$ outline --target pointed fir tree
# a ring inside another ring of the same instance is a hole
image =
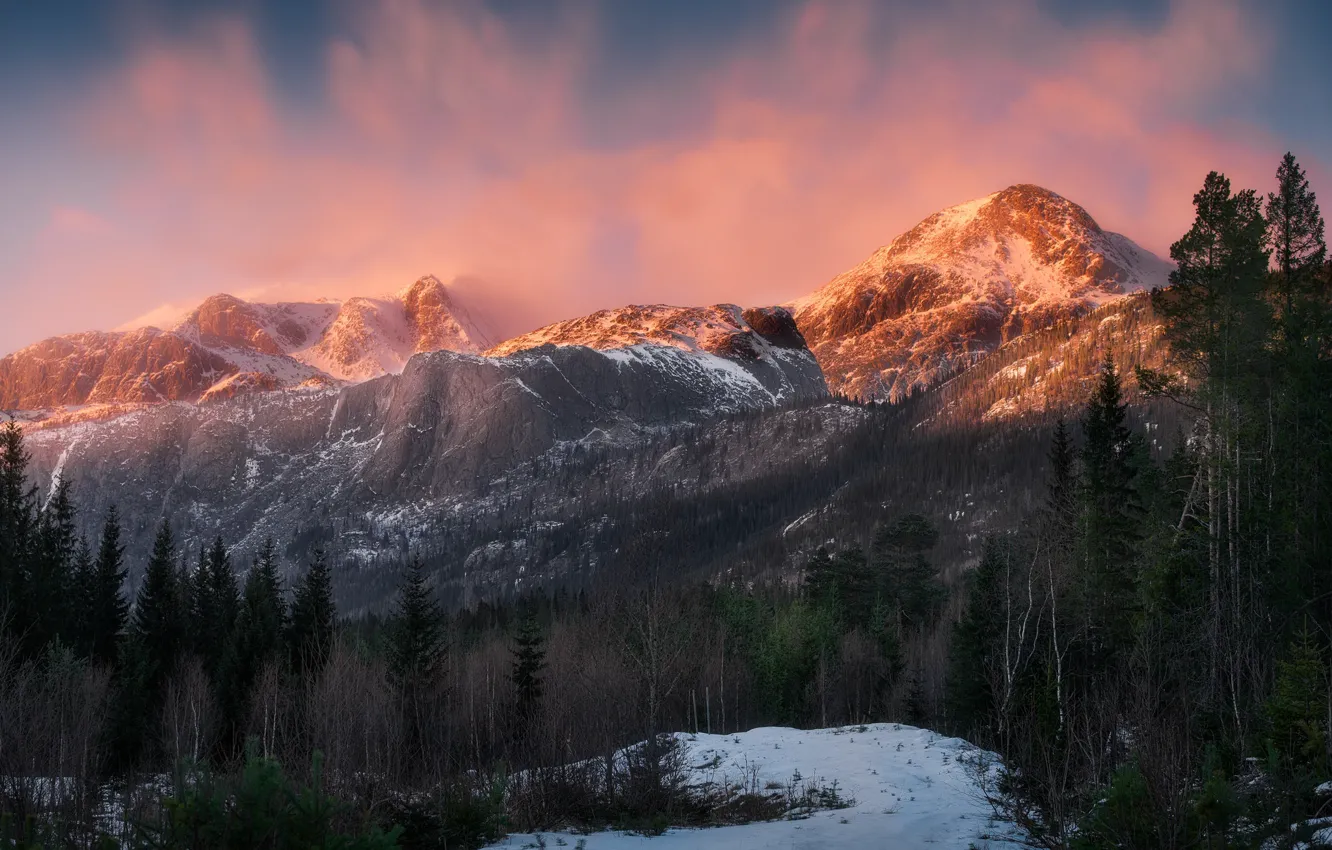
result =
[[[69,494],[69,484],[56,478],[48,501],[39,516],[35,546],[29,557],[25,580],[25,601],[20,620],[28,653],[34,656],[43,653],[50,643],[64,639],[67,643],[73,620],[70,602],[77,541],[74,506]]]
[[[124,591],[127,572],[123,562],[124,548],[121,542],[121,530],[118,511],[113,504],[108,510],[103,524],[98,550],[87,581],[87,587],[84,593],[88,640],[85,649],[88,657],[97,663],[114,664],[117,659],[118,646],[127,623],[129,606]]]
[[[1075,466],[1077,454],[1066,422],[1061,416],[1056,423],[1047,459],[1049,467],[1044,513],[1048,523],[1065,534],[1071,534],[1078,511],[1078,481]]]
[[[1332,331],[1332,299],[1328,299],[1327,256],[1324,221],[1308,180],[1292,154],[1287,153],[1277,171],[1278,190],[1266,198],[1267,240],[1274,270],[1270,276],[1268,300],[1276,306],[1272,409],[1267,410],[1267,456],[1270,517],[1263,522],[1264,556],[1272,559],[1277,574],[1272,584],[1290,598],[1328,600],[1332,595],[1332,580],[1323,566],[1330,541],[1326,517],[1332,515],[1332,489],[1321,484],[1332,470],[1332,362],[1327,341]],[[1324,623],[1332,619],[1332,602],[1319,602],[1314,605]]]
[[[286,612],[273,542],[269,538],[264,544],[246,575],[239,611],[223,660],[218,691],[223,723],[219,744],[223,756],[234,757],[240,754],[242,733],[252,705],[254,686],[265,667],[282,656],[282,640],[286,617]]]
[[[326,556],[322,549],[316,549],[307,570],[295,586],[287,633],[287,641],[292,669],[303,678],[308,679],[319,676],[332,650],[336,620],[336,609],[332,593],[331,576]]]
[[[182,590],[178,585],[175,561],[175,542],[169,525],[164,519],[157,533],[144,578],[137,595],[131,619],[130,638],[150,669],[149,675],[155,690],[173,670],[182,648],[186,610]]]
[[[219,535],[209,547],[200,553],[199,565],[191,581],[191,611],[194,619],[191,625],[191,643],[196,654],[203,660],[205,667],[216,680],[229,649],[240,604],[239,591],[228,551]]]
[[[183,552],[179,569],[180,585],[186,597],[189,615],[186,625],[186,642],[188,649],[203,658],[210,651],[209,647],[214,643],[213,628],[218,619],[213,597],[208,548],[200,546],[196,566],[192,571],[188,569],[187,555]]]
[[[287,615],[274,545],[271,539],[266,541],[247,574],[241,599],[241,605],[235,628],[235,641],[238,657],[247,669],[254,671],[280,656]]]
[[[35,490],[28,488],[26,479],[29,456],[24,446],[22,431],[16,422],[10,421],[0,431],[0,626],[7,627],[14,635],[21,635],[23,627],[20,614],[26,606],[25,591],[35,528]]]
[[[214,633],[220,644],[224,646],[229,642],[240,607],[240,596],[236,573],[232,565],[229,554],[220,535],[215,537],[208,554],[209,579],[216,619],[213,625]]]
[[[262,656],[266,657],[279,651],[287,617],[283,585],[279,570],[275,543],[269,537],[264,543],[247,577],[242,596],[242,612],[247,614],[247,621],[251,628],[260,638],[258,645],[263,648]]]
[[[535,712],[540,703],[543,692],[542,672],[545,666],[545,638],[536,614],[535,606],[531,606],[523,618],[514,640],[514,645],[511,651],[513,657],[511,677],[517,693],[517,706],[520,717],[528,718]]]
[[[1142,511],[1137,487],[1136,440],[1127,426],[1127,406],[1123,401],[1117,369],[1108,355],[1083,418],[1084,443],[1081,455],[1083,475],[1082,490],[1083,603],[1092,641],[1098,654],[1112,654],[1127,646],[1137,597],[1135,557]]]
[[[419,558],[413,557],[410,561],[399,590],[398,597],[388,625],[388,655],[390,675],[401,690],[422,689],[436,679],[441,672],[444,653],[445,621],[442,610],[427,582],[423,565]]]

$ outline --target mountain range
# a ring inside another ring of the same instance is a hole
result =
[[[439,350],[479,353],[490,341],[439,280],[429,275],[392,295],[299,303],[255,304],[223,293],[208,298],[171,328],[146,327],[122,332],[85,332],[50,338],[0,359],[0,409],[28,410],[90,404],[177,401],[211,401],[249,391],[264,391],[355,382],[401,371],[413,354]]]
[[[995,498],[1030,473],[1004,461],[980,459],[967,469],[990,469],[979,487],[964,474],[939,476],[949,492],[926,493],[902,475],[934,451],[968,454],[970,439],[1040,441],[1035,431],[993,432],[996,423],[1042,422],[1079,401],[1103,353],[1116,351],[1123,363],[1152,362],[1156,332],[1147,301],[1130,295],[1165,283],[1170,266],[1124,237],[1101,229],[1081,206],[1037,186],[1019,185],[933,215],[809,295],[781,308],[627,306],[553,324],[496,344],[441,281],[427,276],[389,297],[259,305],[221,294],[208,299],[172,328],[74,334],[50,339],[0,359],[0,405],[25,421],[39,487],[68,480],[80,503],[99,511],[114,501],[125,517],[130,550],[142,554],[160,518],[168,517],[192,546],[218,532],[247,551],[271,535],[295,558],[317,543],[342,553],[344,603],[375,606],[395,582],[384,569],[409,549],[428,556],[442,582],[464,600],[540,583],[605,581],[653,560],[700,571],[782,562],[851,527],[848,517],[914,497],[969,529],[1004,506],[975,504],[978,489]],[[878,399],[892,404],[848,404],[845,398]]]

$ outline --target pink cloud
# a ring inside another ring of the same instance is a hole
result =
[[[291,298],[389,291],[425,273],[465,278],[467,296],[498,312],[505,333],[627,301],[775,303],[810,291],[933,211],[1018,182],[1039,182],[1085,205],[1099,221],[1163,253],[1191,219],[1190,198],[1209,169],[1226,170],[1238,184],[1266,188],[1282,147],[1256,127],[1217,124],[1210,110],[1226,92],[1260,79],[1270,55],[1260,26],[1233,3],[1187,0],[1153,33],[1118,25],[1074,30],[1049,19],[1031,2],[956,6],[884,19],[880,4],[810,2],[769,36],[718,60],[629,85],[612,120],[634,144],[592,144],[606,113],[590,101],[586,85],[598,45],[595,19],[569,15],[542,39],[516,32],[480,6],[389,0],[362,7],[356,39],[326,46],[325,100],[317,110],[290,108],[276,92],[245,21],[219,21],[190,41],[149,40],[75,110],[85,157],[95,157],[112,177],[110,196],[46,231],[27,259],[23,298],[39,305],[52,280],[98,280],[68,320],[112,326],[165,302],[178,305],[220,289]],[[108,228],[81,227],[79,214]]]
[[[51,211],[47,229],[48,235],[67,235],[74,236],[104,233],[110,228],[109,223],[95,213],[78,206],[56,205]]]

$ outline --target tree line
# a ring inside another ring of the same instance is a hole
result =
[[[1279,166],[1275,192],[1235,191],[1224,175],[1210,173],[1194,198],[1195,222],[1173,246],[1170,286],[1150,294],[1167,346],[1161,368],[1134,370],[1142,394],[1176,405],[1189,429],[1163,463],[1152,462],[1142,433],[1130,427],[1118,368],[1107,359],[1077,428],[1059,423],[1048,451],[1046,497],[1023,531],[989,536],[979,566],[968,576],[969,602],[952,638],[948,709],[950,723],[1006,757],[1005,807],[1046,847],[1111,848],[1286,846],[1309,835],[1290,828],[1319,812],[1318,784],[1332,772],[1332,680],[1327,669],[1332,607],[1328,560],[1332,459],[1332,290],[1321,213],[1301,167],[1289,154]]]

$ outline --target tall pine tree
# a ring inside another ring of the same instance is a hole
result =
[[[143,654],[152,669],[152,681],[158,685],[172,672],[182,649],[186,611],[183,590],[178,585],[175,563],[175,542],[169,524],[164,520],[158,530],[143,581],[138,592],[131,618],[130,639]]]
[[[1127,405],[1123,402],[1119,376],[1113,360],[1107,357],[1083,417],[1084,444],[1081,454],[1083,478],[1082,487],[1083,611],[1095,655],[1104,659],[1128,648],[1137,598],[1136,545],[1141,535],[1142,508],[1137,487],[1137,443],[1126,422]]]
[[[336,619],[336,609],[332,593],[331,576],[325,553],[318,548],[314,553],[308,568],[295,587],[287,635],[292,668],[302,677],[308,679],[317,676],[322,671],[332,649]]]
[[[229,650],[240,602],[235,574],[232,568],[229,554],[220,536],[216,536],[210,547],[200,553],[199,564],[191,580],[191,615],[190,631],[192,647],[216,682],[222,664]]]
[[[282,657],[282,642],[286,613],[274,544],[270,538],[264,544],[246,576],[238,613],[227,650],[224,656],[218,689],[223,718],[223,731],[219,743],[224,758],[240,755],[241,733],[250,715],[255,684],[264,667]]]
[[[1310,294],[1327,256],[1323,219],[1306,175],[1289,151],[1283,158],[1277,172],[1278,190],[1268,195],[1265,209],[1267,229],[1266,239],[1276,271],[1282,310],[1288,321],[1297,314],[1296,301]]]
[[[421,689],[435,681],[442,671],[444,652],[445,622],[442,610],[427,582],[423,565],[419,558],[413,557],[409,562],[388,627],[389,639],[389,672],[401,690]]]
[[[539,705],[543,691],[542,671],[545,666],[545,638],[533,604],[527,611],[514,638],[514,646],[511,651],[513,658],[511,677],[517,693],[517,707],[520,718],[530,718]]]
[[[1332,303],[1324,274],[1327,256],[1324,222],[1315,196],[1301,167],[1288,152],[1277,170],[1278,190],[1266,198],[1267,238],[1274,269],[1270,277],[1268,300],[1276,306],[1275,372],[1272,383],[1274,401],[1267,420],[1267,473],[1271,515],[1265,518],[1264,554],[1276,563],[1275,583],[1284,596],[1283,604],[1298,604],[1301,599],[1312,599],[1315,614],[1324,627],[1332,626],[1332,579],[1322,567],[1332,538],[1327,531],[1328,517],[1332,517],[1332,489],[1321,484],[1332,471],[1332,362],[1326,341],[1332,333]]]
[[[29,561],[34,543],[35,519],[35,491],[29,488],[26,481],[29,456],[24,445],[22,431],[16,422],[10,421],[0,431],[0,624],[15,634],[21,634],[20,614],[26,605],[25,594]]]
[[[388,651],[389,673],[396,692],[404,726],[401,748],[411,773],[423,774],[428,768],[430,760],[438,758],[438,747],[431,741],[440,726],[437,716],[440,708],[439,690],[442,682],[444,654],[445,622],[443,613],[431,587],[427,584],[423,564],[414,556],[409,562],[388,627]]]
[[[108,510],[103,525],[96,557],[84,591],[87,641],[85,648],[87,655],[96,662],[112,664],[116,662],[119,643],[128,619],[128,603],[123,590],[127,572],[123,562],[124,548],[121,542],[121,530],[118,510],[113,504]]]
[[[1232,192],[1229,179],[1212,171],[1194,198],[1195,220],[1189,231],[1170,248],[1177,267],[1171,274],[1171,288],[1152,292],[1153,307],[1164,321],[1171,366],[1188,377],[1187,383],[1149,374],[1144,388],[1181,400],[1197,418],[1197,468],[1193,493],[1181,534],[1197,530],[1201,539],[1199,572],[1206,576],[1207,607],[1200,617],[1209,657],[1202,663],[1208,685],[1203,691],[1205,708],[1224,713],[1238,747],[1248,735],[1244,707],[1257,701],[1258,679],[1235,672],[1252,668],[1249,659],[1272,651],[1260,645],[1261,624],[1268,621],[1272,578],[1268,513],[1271,473],[1244,460],[1276,437],[1272,427],[1271,299],[1263,296],[1269,265],[1266,224],[1255,191]]]
[[[69,644],[73,611],[69,603],[73,589],[72,580],[78,543],[74,505],[70,497],[69,484],[56,477],[49,499],[41,512],[35,550],[30,557],[26,580],[26,594],[25,641],[31,654],[39,654],[52,642],[63,639]]]

